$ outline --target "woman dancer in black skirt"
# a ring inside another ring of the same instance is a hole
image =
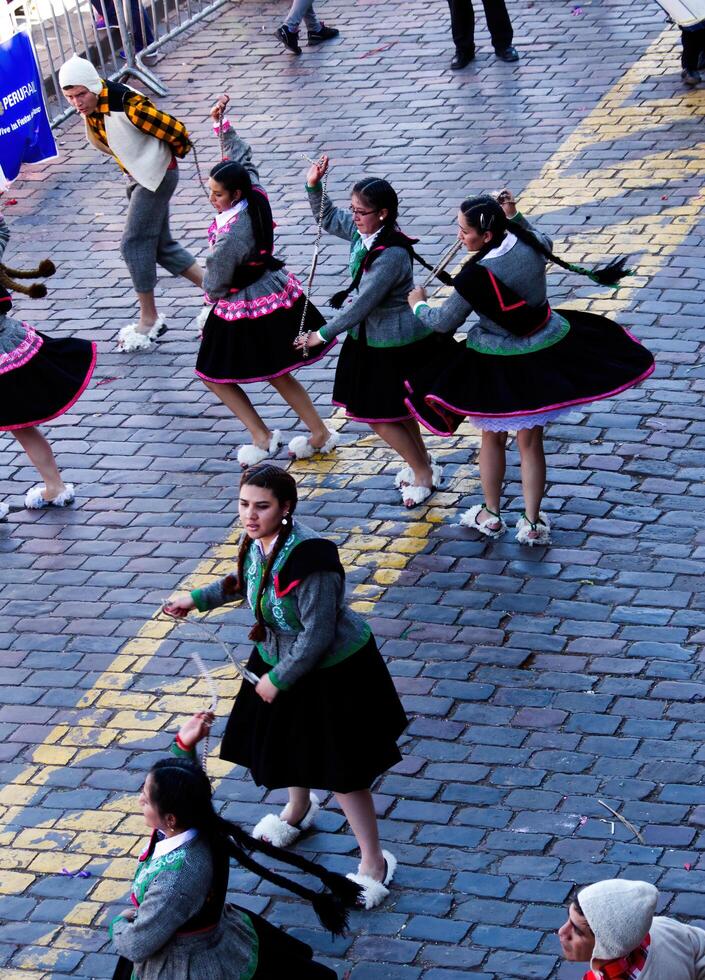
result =
[[[500,509],[507,431],[517,431],[525,509],[517,523],[517,541],[530,546],[550,542],[550,521],[540,507],[545,490],[546,469],[543,445],[543,426],[578,405],[612,396],[645,380],[655,368],[652,354],[621,327],[606,317],[576,311],[552,310],[547,299],[545,266],[549,260],[604,285],[614,285],[627,273],[622,258],[593,271],[566,263],[553,253],[551,239],[533,228],[517,210],[511,191],[504,190],[497,199],[487,195],[463,201],[458,215],[459,239],[473,256],[454,279],[454,291],[441,307],[430,309],[423,288],[415,288],[408,296],[410,306],[427,327],[449,334],[455,332],[474,310],[480,319],[469,328],[465,346],[457,343],[451,357],[437,360],[409,376],[407,406],[432,433],[451,434],[466,416],[483,432],[479,463],[484,502],[465,513],[460,522],[489,537],[497,537],[507,530]]]
[[[313,960],[311,947],[275,927],[251,911],[226,903],[231,859],[266,880],[311,902],[322,924],[335,935],[344,932],[348,909],[356,903],[360,886],[298,855],[279,852],[272,846],[255,839],[214,810],[210,781],[198,761],[195,745],[208,734],[214,716],[206,711],[192,716],[181,728],[172,747],[172,757],[158,760],[147,775],[139,800],[145,823],[152,833],[137,865],[130,897],[131,904],[110,924],[110,938],[121,956],[112,980],[165,980],[276,980],[283,977],[335,980],[335,971]],[[265,867],[252,857],[254,853],[263,854],[323,882],[326,891],[314,890]]]
[[[289,444],[290,454],[300,459],[332,451],[338,442],[337,433],[328,430],[301,384],[290,373],[300,366],[317,361],[334,345],[330,343],[306,362],[292,347],[303,317],[305,300],[301,284],[273,254],[273,219],[267,196],[260,185],[258,171],[251,160],[251,148],[236,133],[224,114],[230,97],[222,95],[211,111],[217,133],[222,133],[226,159],[211,170],[209,182],[211,202],[218,213],[208,230],[210,247],[204,280],[206,306],[199,320],[205,322],[196,368],[196,373],[246,427],[253,442],[240,448],[237,458],[242,466],[253,465],[276,453],[283,443],[280,430],[271,431],[239,385],[268,380],[309,429],[311,435],[295,437]],[[316,330],[325,321],[316,308],[309,302],[304,327]]]
[[[376,434],[402,457],[405,463],[395,479],[405,505],[410,508],[425,501],[441,481],[441,468],[429,457],[417,422],[404,403],[404,380],[420,366],[452,345],[413,316],[405,300],[413,280],[413,258],[427,265],[413,250],[415,241],[402,233],[397,224],[399,202],[395,191],[385,179],[367,177],[353,186],[349,211],[336,208],[327,196],[322,198],[321,181],[329,166],[327,155],[308,170],[306,186],[314,216],[322,215],[323,228],[333,235],[351,242],[350,265],[351,285],[331,298],[331,305],[338,309],[355,290],[358,294],[330,323],[296,341],[297,347],[314,347],[347,332],[337,365],[333,395],[334,404],[344,407],[349,418],[368,423]]]
[[[53,275],[55,268],[49,260],[44,260],[37,269],[27,271],[11,269],[0,263],[0,431],[11,432],[39,472],[44,483],[29,490],[25,498],[25,507],[32,509],[67,506],[75,500],[75,487],[63,481],[50,445],[37,426],[67,412],[80,396],[90,380],[95,365],[96,353],[95,344],[75,338],[52,339],[28,324],[9,315],[12,305],[11,289],[34,298],[46,296],[46,288],[42,283],[25,286],[14,280]],[[0,213],[0,260],[10,238],[9,228]],[[0,502],[0,521],[6,518],[10,507]]]
[[[171,597],[164,610],[182,617],[195,608],[203,612],[245,595],[258,620],[249,636],[256,642],[247,666],[260,678],[256,688],[244,683],[236,698],[221,747],[221,758],[249,768],[256,783],[269,789],[288,788],[290,801],[279,816],[270,813],[256,825],[253,835],[286,847],[311,825],[320,801],[310,791],[311,786],[333,791],[362,850],[358,872],[347,876],[362,886],[364,907],[372,908],[385,899],[397,863],[393,855],[380,847],[377,822],[370,787],[376,779],[402,758],[396,743],[408,722],[368,624],[346,605],[344,575],[336,546],[293,518],[297,500],[296,483],[288,473],[267,463],[244,472],[240,485],[239,510],[244,529],[236,572],[204,588]]]

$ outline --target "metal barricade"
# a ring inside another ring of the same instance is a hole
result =
[[[52,127],[56,127],[75,111],[65,103],[58,81],[59,67],[75,52],[93,63],[101,76],[112,80],[139,79],[158,96],[167,94],[166,88],[145,62],[164,44],[230,0],[0,0],[0,40],[5,40],[18,30],[25,30],[31,36],[38,59],[47,108]]]

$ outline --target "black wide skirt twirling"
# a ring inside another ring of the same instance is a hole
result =
[[[408,377],[406,404],[420,422],[437,435],[452,434],[466,417],[483,428],[508,430],[530,427],[534,416],[538,419],[554,412],[568,411],[572,407],[613,396],[643,381],[654,370],[654,359],[650,351],[618,324],[604,316],[571,310],[555,310],[571,324],[565,336],[550,346],[525,354],[503,355],[480,353],[456,341],[453,356],[437,357]]]
[[[64,338],[54,339],[36,330],[42,343],[30,359],[20,366],[0,373],[0,430],[7,431],[31,427],[47,422],[67,412],[78,399],[90,381],[96,362],[96,347],[94,343],[76,338]]]
[[[390,422],[410,419],[411,413],[403,401],[406,394],[405,381],[430,360],[441,358],[453,349],[454,341],[443,334],[434,334],[413,343],[398,347],[375,347],[367,345],[363,323],[358,340],[349,335],[343,344],[337,363],[332,400],[334,404],[344,408],[348,417],[361,422]]]
[[[196,364],[196,374],[204,380],[219,383],[248,383],[272,379],[317,361],[333,347],[335,342],[313,348],[305,359],[302,352],[294,347],[294,341],[298,335],[305,302],[304,296],[299,296],[289,308],[282,308],[258,317],[226,320],[211,311],[206,321]],[[304,325],[304,331],[318,331],[326,320],[315,306],[309,302]]]
[[[272,789],[294,786],[309,787],[344,793],[369,788],[378,777],[401,760],[397,742],[408,721],[385,664],[372,635],[363,648],[334,666],[315,668],[269,703],[260,698],[251,684],[243,682],[234,703],[221,746],[221,758],[248,768],[256,784]],[[248,661],[248,668],[260,676],[271,670],[255,647]]]

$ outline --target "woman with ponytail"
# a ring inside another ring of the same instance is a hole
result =
[[[0,431],[11,432],[39,472],[44,483],[29,490],[25,497],[25,508],[65,507],[76,499],[74,486],[63,481],[49,443],[37,427],[67,412],[80,396],[90,380],[95,365],[96,353],[95,344],[76,338],[52,339],[28,324],[9,315],[13,305],[11,290],[35,299],[47,296],[46,285],[38,283],[24,284],[25,279],[51,276],[56,269],[50,260],[44,259],[35,270],[17,270],[0,263]],[[10,233],[4,218],[0,213],[0,261],[9,241]],[[10,510],[7,505],[0,503],[0,520],[4,520]]]
[[[463,201],[458,214],[458,238],[472,255],[455,278],[451,295],[440,307],[430,309],[423,288],[415,288],[408,296],[409,305],[426,326],[449,336],[459,329],[474,310],[479,319],[469,327],[465,345],[456,343],[451,356],[426,365],[407,379],[407,406],[430,431],[441,435],[453,433],[465,417],[482,430],[479,464],[484,500],[461,517],[461,523],[492,539],[507,531],[500,509],[508,431],[517,431],[525,509],[517,521],[517,542],[531,546],[550,542],[550,519],[540,508],[545,489],[546,469],[543,445],[543,426],[579,405],[612,396],[645,380],[654,370],[653,356],[624,329],[606,317],[574,310],[552,310],[547,298],[545,265],[551,261],[600,285],[616,287],[622,277],[630,274],[621,258],[593,270],[570,264],[554,254],[550,238],[533,228],[518,211],[511,191],[503,190],[496,199],[488,194]]]
[[[434,333],[407,309],[406,297],[413,283],[413,259],[429,267],[414,250],[415,240],[402,233],[397,224],[399,204],[395,189],[384,179],[369,177],[353,185],[349,211],[337,208],[322,190],[321,181],[329,167],[327,155],[308,170],[306,188],[314,216],[322,215],[323,228],[330,234],[351,242],[349,269],[352,281],[348,287],[331,297],[331,306],[342,311],[322,328],[296,341],[299,347],[312,347],[329,342],[341,333],[347,334],[337,363],[332,402],[344,408],[348,417],[369,424],[375,433],[401,457],[405,464],[397,473],[396,484],[407,508],[425,502],[441,481],[441,468],[430,458],[417,423],[404,403],[404,380],[420,366],[453,346],[451,341]]]
[[[345,577],[336,546],[294,518],[298,488],[289,473],[266,463],[242,474],[238,511],[244,528],[236,571],[206,587],[170,598],[164,611],[182,617],[195,608],[203,612],[245,596],[257,619],[249,637],[256,643],[247,665],[260,679],[256,687],[246,683],[239,690],[223,738],[220,757],[248,768],[257,784],[269,790],[287,788],[290,800],[280,815],[268,814],[254,828],[254,836],[285,848],[312,826],[320,802],[310,787],[333,791],[361,848],[359,872],[347,876],[363,887],[362,904],[371,909],[385,899],[397,863],[392,854],[381,849],[371,787],[378,777],[402,759],[396,743],[408,722],[368,624],[345,603]]]
[[[153,832],[146,848],[140,856],[130,897],[131,906],[112,921],[109,934],[120,957],[113,980],[279,980],[284,976],[334,980],[336,972],[313,960],[311,947],[267,923],[260,915],[226,903],[230,861],[311,903],[325,929],[338,936],[347,926],[347,909],[355,905],[361,889],[347,879],[297,855],[288,855],[246,833],[240,827],[218,815],[213,806],[210,781],[198,762],[196,745],[210,730],[214,715],[203,711],[191,717],[181,728],[172,747],[172,757],[157,761],[146,777],[139,800],[147,827]],[[322,892],[267,868],[253,857],[256,852],[316,879],[325,887]]]
[[[281,430],[270,430],[240,385],[267,380],[309,429],[309,436],[297,436],[289,443],[289,453],[299,459],[333,451],[338,441],[337,433],[328,430],[303,387],[290,373],[305,363],[316,363],[334,344],[329,343],[307,362],[292,347],[305,313],[305,327],[316,329],[325,322],[316,308],[305,300],[301,284],[274,255],[273,218],[267,195],[259,184],[259,172],[251,161],[251,147],[238,136],[224,113],[230,98],[223,94],[211,111],[215,129],[222,137],[226,158],[211,170],[209,182],[211,202],[218,213],[208,230],[210,250],[206,260],[204,287],[206,305],[198,319],[203,331],[195,372],[247,429],[253,442],[238,449],[238,462],[244,467],[253,465],[276,453],[283,443]]]

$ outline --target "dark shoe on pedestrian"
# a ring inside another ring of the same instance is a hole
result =
[[[450,64],[450,68],[455,71],[464,69],[467,65],[475,59],[475,51],[459,51],[458,49]]]
[[[506,62],[515,62],[519,60],[519,54],[515,47],[510,45],[507,48],[495,49],[496,57]]]
[[[314,46],[339,36],[339,30],[328,26],[321,22],[320,29],[313,31],[308,30],[308,46]]]
[[[298,32],[292,32],[284,23],[276,32],[276,36],[284,45],[289,51],[296,55],[301,55],[302,51],[298,41]]]
[[[681,73],[681,77],[685,85],[693,87],[702,82],[702,76],[698,71],[685,68]]]

